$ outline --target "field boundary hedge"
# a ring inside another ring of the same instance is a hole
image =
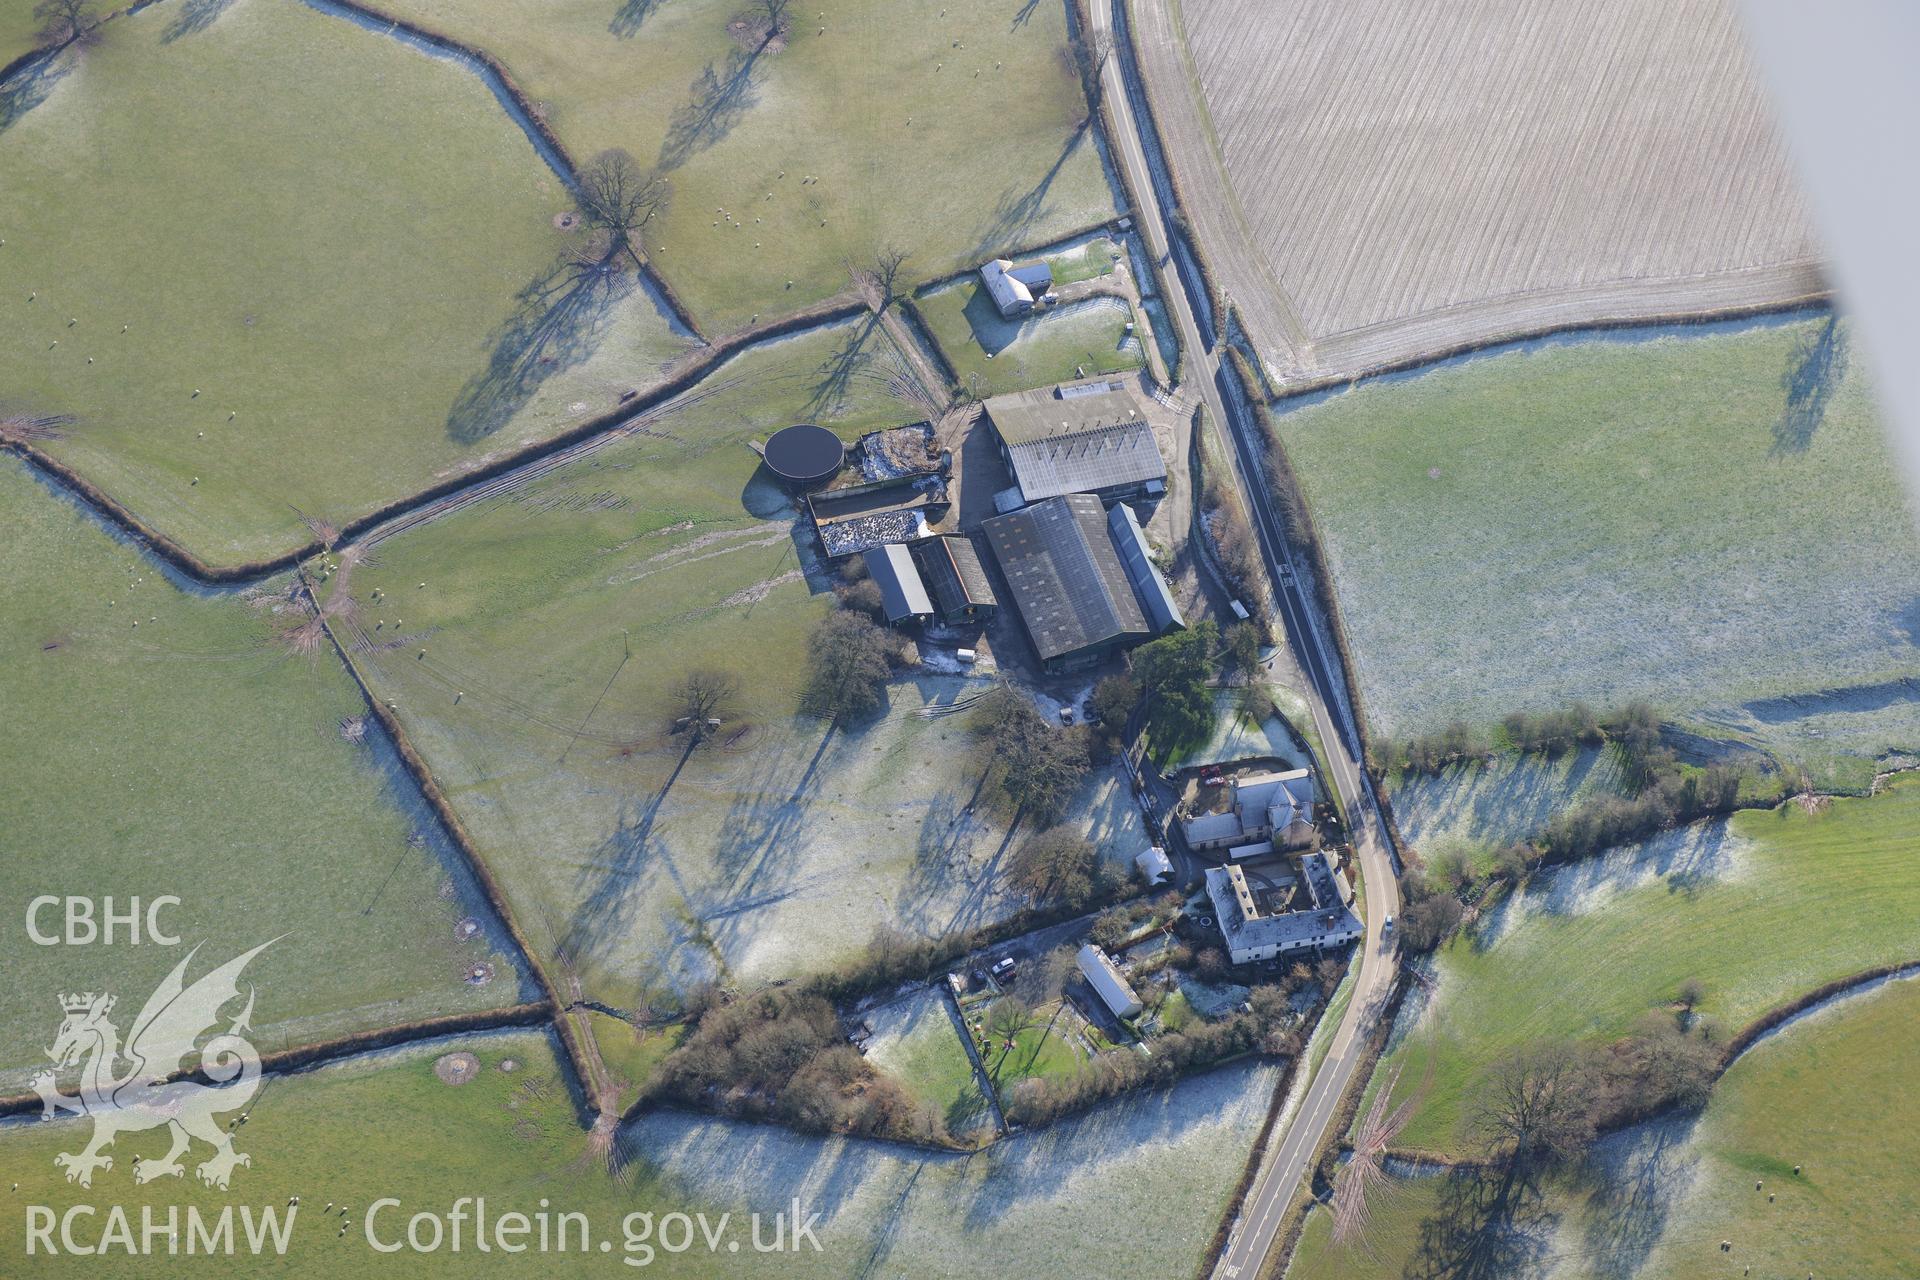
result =
[[[1225,324],[1224,298],[1209,261],[1191,232],[1191,225],[1186,214],[1187,198],[1178,172],[1168,155],[1149,79],[1142,69],[1131,11],[1132,0],[1114,0],[1115,11],[1124,29],[1115,45],[1124,46],[1125,58],[1122,68],[1123,83],[1137,84],[1139,90],[1137,100],[1146,127],[1152,130],[1155,150],[1161,159],[1160,169],[1164,172],[1173,198],[1173,209],[1161,211],[1167,216],[1170,260],[1176,248],[1175,236],[1191,257],[1200,276],[1201,287],[1206,296],[1216,342]],[[1149,169],[1154,166],[1148,156]]]
[[[488,1031],[518,1027],[538,1027],[551,1021],[552,1007],[549,1001],[535,1001],[484,1011],[444,1015],[345,1035],[260,1055],[261,1073],[299,1071],[367,1053],[410,1043],[478,1031]],[[0,1117],[21,1114],[44,1105],[37,1093],[0,1096]],[[167,1081],[206,1079],[200,1067],[175,1071],[166,1076]]]
[[[1285,526],[1299,525],[1298,537],[1290,526],[1275,531],[1284,541],[1306,553],[1314,577],[1314,600],[1325,615],[1340,663],[1359,743],[1363,771],[1373,755],[1371,730],[1365,699],[1323,544],[1310,502],[1295,473],[1268,403],[1260,394],[1252,372],[1256,365],[1238,346],[1227,346],[1227,360],[1242,398],[1248,403],[1265,447],[1260,482],[1272,484],[1271,470],[1278,469],[1290,492],[1287,502],[1297,511],[1297,520],[1286,520]]]
[[[865,305],[836,298],[770,322],[742,329],[689,352],[680,370],[612,410],[538,442],[391,501],[344,524],[331,544],[312,539],[296,548],[272,556],[225,565],[211,565],[147,523],[71,467],[35,445],[16,439],[0,438],[0,450],[14,452],[53,475],[102,511],[115,524],[186,576],[203,585],[244,585],[291,569],[328,547],[347,544],[387,521],[546,456],[618,428],[634,418],[697,386],[709,375],[746,349],[812,329],[841,323],[866,313]]]
[[[302,576],[301,584],[308,603],[320,618],[331,645],[374,716],[389,735],[406,768],[479,883],[492,908],[509,933],[522,960],[544,991],[548,1021],[560,1039],[569,1065],[582,1083],[590,1106],[598,1115],[600,1104],[599,1058],[576,1040],[567,1000],[563,999],[510,908],[505,893],[423,760],[388,705],[376,696],[322,614],[310,586]]]

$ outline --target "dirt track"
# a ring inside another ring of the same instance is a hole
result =
[[[1694,0],[1654,35],[1711,53],[1711,66],[1657,56],[1631,24],[1588,40],[1611,68],[1593,84],[1562,92],[1560,82],[1591,63],[1573,57],[1565,76],[1489,75],[1488,103],[1384,39],[1378,46],[1354,29],[1363,19],[1308,0],[1261,18],[1287,28],[1278,68],[1230,76],[1233,41],[1199,25],[1233,29],[1240,0],[1131,0],[1135,42],[1183,207],[1220,288],[1233,300],[1276,382],[1288,387],[1334,381],[1507,339],[1592,324],[1680,319],[1766,309],[1824,296],[1826,289],[1798,197],[1722,3]],[[1523,0],[1484,0],[1471,7],[1497,50],[1582,24],[1579,13],[1557,16]],[[1296,86],[1311,76],[1360,113],[1344,122],[1313,119]],[[1246,93],[1208,113],[1201,82],[1246,85]],[[1462,177],[1484,155],[1482,179]]]

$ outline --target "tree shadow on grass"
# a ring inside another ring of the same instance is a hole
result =
[[[516,298],[514,311],[493,335],[487,366],[468,380],[451,407],[447,421],[448,434],[459,443],[473,443],[492,435],[514,417],[553,374],[586,361],[596,349],[605,323],[617,304],[638,287],[635,278],[605,262],[582,263],[563,257],[526,286]]]
[[[1549,1240],[1558,1218],[1546,1208],[1539,1181],[1520,1168],[1500,1170],[1457,1169],[1445,1175],[1434,1213],[1420,1224],[1417,1245],[1403,1272],[1404,1280],[1518,1280],[1543,1274]]]
[[[656,824],[663,803],[693,753],[694,744],[690,739],[672,770],[657,792],[636,810],[624,807],[613,829],[584,865],[578,879],[579,902],[557,947],[575,966],[583,959],[600,957],[610,944],[623,938],[631,931],[638,902],[635,890],[640,880],[656,863],[662,865],[685,897],[685,890],[663,842],[657,838]]]
[[[890,372],[880,367],[878,353],[869,346],[880,324],[879,317],[869,311],[863,321],[816,371],[816,380],[802,409],[802,421],[812,421],[841,409],[855,385],[863,378],[872,378],[884,384]]]
[[[1804,453],[1823,420],[1828,404],[1844,377],[1849,363],[1848,337],[1832,313],[1819,326],[1799,332],[1780,380],[1786,399],[1780,419],[1774,424],[1772,454]]]
[[[19,70],[0,87],[0,132],[4,132],[33,109],[45,102],[59,82],[72,71],[72,54],[62,53],[46,57]]]
[[[660,153],[659,168],[667,170],[678,168],[695,155],[722,141],[758,100],[751,78],[766,45],[762,43],[751,50],[735,48],[719,68],[709,62],[690,87],[690,101],[674,112]]]
[[[232,4],[235,0],[184,0],[175,11],[173,19],[162,35],[162,43],[171,43],[184,37],[200,33],[210,27]]]
[[[622,39],[631,38],[637,34],[647,19],[663,4],[665,0],[623,0],[608,27],[609,32]]]
[[[1070,132],[1060,153],[1049,168],[1034,185],[1024,191],[1010,189],[1002,195],[969,257],[977,258],[1001,254],[1046,213],[1049,190],[1071,156],[1087,136],[1091,117],[1085,117]]]
[[[1596,1274],[1609,1280],[1629,1280],[1638,1275],[1664,1234],[1674,1205],[1699,1163],[1688,1144],[1699,1114],[1692,1113],[1653,1121],[1607,1140],[1594,1155],[1585,1176],[1592,1184],[1585,1231],[1586,1255],[1594,1260]]]

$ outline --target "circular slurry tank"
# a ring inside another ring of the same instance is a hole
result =
[[[790,486],[803,487],[821,484],[832,478],[843,464],[845,449],[839,438],[830,430],[814,424],[797,424],[776,432],[766,443],[764,456],[767,467]]]

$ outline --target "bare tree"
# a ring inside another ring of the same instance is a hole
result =
[[[1570,1046],[1554,1040],[1522,1046],[1495,1065],[1483,1080],[1472,1113],[1472,1124],[1491,1152],[1521,1167],[1536,1160],[1549,1162],[1578,1155],[1594,1137],[1586,1096],[1590,1082],[1579,1056]]]
[[[849,273],[863,301],[874,314],[880,314],[899,297],[899,280],[904,265],[911,256],[910,252],[888,245],[878,251],[870,265],[862,267],[848,264]]]
[[[88,43],[97,35],[99,24],[94,8],[93,0],[38,0],[32,11],[33,17],[39,22],[38,39],[42,45],[54,46],[77,42]]]
[[[695,745],[705,740],[712,730],[709,722],[720,719],[730,707],[739,690],[738,680],[729,673],[703,668],[690,671],[673,686],[672,697],[677,720],[684,721]]]
[[[1113,40],[1110,32],[1103,31],[1083,32],[1070,41],[1070,50],[1075,70],[1080,79],[1088,104],[1090,113],[1097,113],[1103,100],[1104,90],[1103,72],[1106,64],[1113,54]]]
[[[802,699],[803,709],[837,722],[871,713],[883,704],[885,684],[891,673],[891,656],[896,648],[891,637],[863,614],[837,609],[815,627],[810,640],[811,675]]]
[[[790,26],[789,16],[793,0],[756,0],[750,12],[758,16],[766,29],[761,39],[766,43],[779,36],[786,34]]]
[[[645,265],[639,233],[656,217],[664,214],[672,201],[672,183],[656,171],[643,169],[629,152],[617,148],[599,152],[579,174],[578,192],[587,222],[605,234],[603,262],[624,252],[638,269]]]

